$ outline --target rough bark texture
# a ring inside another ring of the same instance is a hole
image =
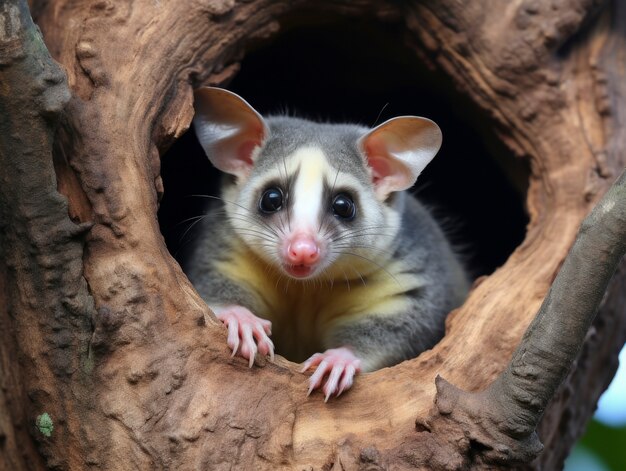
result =
[[[466,437],[481,449],[480,459],[490,463],[529,462],[543,449],[535,431],[548,403],[567,374],[572,363],[577,357],[609,282],[626,251],[626,170],[583,222],[575,242],[546,297],[537,315],[529,326],[505,371],[483,391],[472,393],[463,392],[441,378],[437,378],[436,408],[428,421],[417,423],[425,430],[431,431],[437,421],[457,423]]]
[[[70,422],[81,421],[90,404],[87,386],[91,383],[87,352],[93,303],[82,275],[83,237],[90,224],[74,224],[67,217],[68,206],[65,198],[57,192],[52,160],[52,147],[55,122],[70,96],[65,75],[46,50],[40,33],[33,24],[27,6],[22,2],[10,2],[0,5],[0,184],[0,254],[2,272],[0,284],[2,340],[0,350],[0,448],[0,468],[5,469],[41,468],[45,458],[49,466],[61,461],[43,447],[41,456],[36,450],[36,443],[46,438],[36,427],[35,417],[44,413]],[[72,442],[71,436],[81,431],[60,425],[55,440]]]
[[[286,469],[468,469],[502,464],[506,452],[495,439],[469,436],[443,399],[433,406],[437,374],[464,391],[484,391],[505,368],[567,254],[583,218],[625,166],[626,18],[624,2],[579,0],[458,2],[451,0],[412,2],[208,1],[32,1],[31,8],[53,57],[64,66],[71,94],[54,141],[54,169],[52,165],[53,124],[63,104],[63,80],[46,56],[19,1],[0,4],[0,179],[1,242],[4,263],[0,276],[0,384],[0,464],[15,469],[57,468]],[[467,302],[449,317],[447,336],[432,350],[411,361],[361,377],[352,391],[340,400],[325,404],[316,396],[306,398],[306,377],[284,359],[248,369],[244,359],[230,359],[223,328],[214,320],[164,246],[155,215],[162,188],[158,154],[187,129],[192,118],[192,86],[223,82],[237,72],[237,62],[254,41],[280,34],[281,22],[297,28],[298,22],[327,17],[350,19],[363,14],[405,30],[415,57],[444,74],[479,110],[487,127],[520,158],[529,159],[532,171],[527,201],[530,221],[525,241],[495,273],[476,284]],[[625,269],[617,272],[578,361],[544,416],[538,434],[549,450],[527,467],[553,469],[559,465],[593,411],[598,396],[613,373],[617,351],[626,337]],[[55,428],[48,437],[36,418],[47,412]]]

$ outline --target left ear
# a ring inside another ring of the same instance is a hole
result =
[[[411,116],[404,116],[391,119],[381,124],[359,139],[358,146],[364,154],[372,173],[372,181],[377,195],[380,200],[385,200],[390,193],[407,189],[413,185],[421,172],[434,157],[441,146],[442,140],[442,134],[440,128],[432,121],[426,118]]]

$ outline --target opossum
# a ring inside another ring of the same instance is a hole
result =
[[[462,303],[468,291],[468,276],[439,226],[425,208],[407,191],[441,147],[442,135],[438,126],[429,119],[413,116],[395,117],[372,129],[358,125],[319,123],[287,116],[263,117],[242,98],[224,89],[208,87],[196,90],[194,127],[200,142],[212,164],[226,174],[221,192],[221,204],[207,213],[196,233],[198,241],[187,268],[187,275],[210,308],[228,328],[227,342],[232,351],[253,362],[257,352],[274,358],[274,340],[278,352],[292,361],[303,362],[303,371],[317,367],[309,382],[309,392],[321,386],[326,399],[351,387],[355,374],[394,365],[432,347],[443,336],[446,313]]]

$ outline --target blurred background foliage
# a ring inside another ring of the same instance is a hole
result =
[[[620,365],[616,374],[608,389],[600,398],[594,419],[589,423],[586,433],[578,443],[565,464],[564,471],[626,471],[626,346],[619,355]]]

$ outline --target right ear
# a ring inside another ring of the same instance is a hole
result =
[[[255,110],[242,98],[236,94],[223,89],[212,87],[204,87],[194,91],[194,100],[195,114],[193,122],[198,139],[209,159],[216,168],[227,173],[234,175],[240,179],[246,178],[249,174],[259,149],[263,144],[269,133],[268,127],[260,114]]]

